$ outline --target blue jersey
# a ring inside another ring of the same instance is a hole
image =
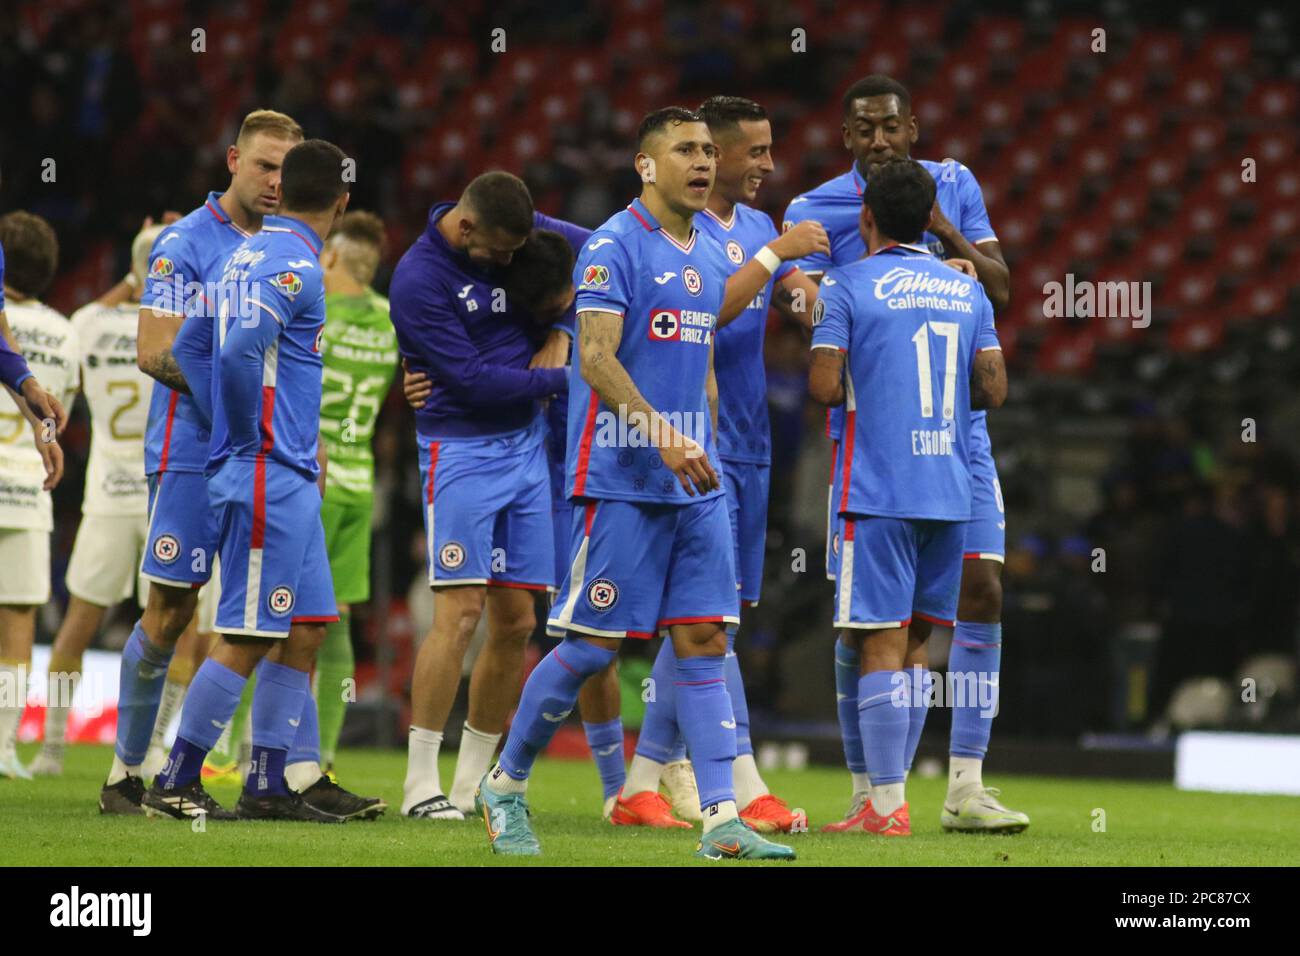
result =
[[[694,229],[685,246],[665,232],[639,199],[597,228],[578,256],[575,273],[577,311],[611,312],[623,316],[622,336],[616,355],[644,399],[679,432],[701,444],[716,471],[718,459],[706,394],[709,355],[730,269],[721,248]],[[578,371],[571,375],[566,466],[566,495],[573,497],[679,504],[700,501],[701,495],[689,496],[628,414],[607,408]],[[580,341],[575,347],[574,368],[580,367]],[[709,498],[723,493],[720,487],[702,496]]]
[[[500,271],[478,264],[446,243],[436,224],[455,204],[443,203],[432,207],[425,231],[406,252],[395,269],[389,292],[390,312],[401,352],[411,370],[429,376],[432,393],[415,415],[419,434],[432,440],[487,437],[515,432],[529,425],[538,415],[539,400],[564,390],[568,381],[565,369],[528,369],[536,348],[534,319],[524,303],[511,303],[502,293]],[[585,239],[585,229],[536,213],[533,227],[559,231],[575,245]]]
[[[211,192],[204,204],[160,233],[150,252],[150,266],[141,305],[179,316],[205,316],[210,320],[195,331],[204,338],[197,344],[201,350],[210,352],[212,323],[216,308],[207,292],[213,288],[228,255],[250,235],[235,225],[218,203],[221,193]],[[152,390],[145,437],[145,468],[147,475],[170,471],[202,473],[208,458],[211,422],[191,395],[182,394],[157,383]]]
[[[783,230],[806,219],[820,222],[827,232],[831,247],[831,256],[818,252],[795,262],[804,272],[823,272],[834,266],[843,266],[866,256],[866,245],[858,229],[865,183],[855,163],[849,171],[793,199],[786,209]],[[967,167],[955,161],[940,163],[919,159],[920,164],[930,172],[936,183],[936,200],[945,216],[970,243],[997,239],[990,224],[980,188],[974,176]],[[843,436],[843,411],[832,408],[829,420],[830,437],[840,441]],[[927,231],[921,240],[936,257],[943,258],[945,253],[941,240]],[[984,428],[985,411],[976,412],[979,428]]]
[[[225,296],[220,309],[213,362],[212,409],[213,435],[207,475],[215,475],[225,461],[277,462],[314,481],[319,473],[317,457],[323,366],[320,350],[326,312],[322,271],[319,262],[321,239],[304,223],[292,217],[266,217],[262,230],[242,243],[226,260],[220,279]]]
[[[846,352],[844,466],[840,501],[832,504],[836,512],[913,519],[964,521],[970,519],[972,491],[968,462],[971,429],[970,378],[976,351],[999,347],[989,300],[978,282],[949,268],[920,246],[894,245],[864,259],[825,273],[814,310],[813,347],[836,348]]]
[[[719,394],[718,432],[717,439],[719,454],[723,461],[770,464],[770,430],[767,401],[764,356],[764,337],[773,286],[794,271],[794,266],[783,263],[739,316],[717,331],[714,360]],[[779,235],[768,215],[745,205],[737,204],[728,223],[706,209],[694,219],[700,232],[718,242],[733,273],[760,249]]]

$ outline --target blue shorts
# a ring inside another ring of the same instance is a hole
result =
[[[835,628],[884,629],[906,626],[913,616],[951,627],[956,617],[960,588],[962,562],[961,557],[966,523],[867,516],[840,515],[837,527],[842,550],[836,590]]]
[[[217,518],[210,503],[206,478],[200,473],[167,471],[148,475],[149,519],[146,546],[140,572],[142,577],[151,582],[182,588],[198,588],[210,581],[214,557],[218,552],[219,538]]]
[[[839,567],[840,547],[838,503],[842,493],[842,442],[831,439],[831,469],[828,483],[827,506],[826,559],[826,578],[834,582]]]
[[[316,482],[278,463],[228,460],[208,482],[209,493],[217,512],[220,531],[221,591],[213,628],[217,633],[275,638],[287,637],[291,624],[327,623],[339,620],[321,516],[321,495]]]
[[[569,550],[572,559],[547,623],[548,634],[560,637],[569,631],[605,638],[648,638],[672,625],[709,622],[739,624],[739,608],[725,495],[686,505],[586,499],[575,503]]]
[[[750,606],[758,605],[762,585],[767,527],[770,475],[770,466],[758,463],[724,460],[722,464],[728,511],[732,529],[733,559],[737,574],[736,582],[741,601]]]
[[[963,558],[992,560],[1002,563],[1005,559],[1005,513],[1000,485],[986,430],[973,428],[971,434],[970,468],[972,481],[971,521],[967,522],[963,552]]]
[[[555,572],[554,581],[563,581],[568,571],[568,543],[572,525],[574,509],[572,502],[564,496],[562,490],[552,492],[552,522],[555,552]]]
[[[489,585],[545,590],[554,586],[556,568],[551,488],[543,420],[539,417],[533,425],[505,436],[485,439],[430,440],[420,435],[418,439],[422,486],[424,493],[428,578],[430,586]]]

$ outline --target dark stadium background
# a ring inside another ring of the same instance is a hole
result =
[[[1008,515],[1002,703],[992,759],[1030,741],[1124,745],[1175,724],[1295,728],[1300,572],[1300,240],[1300,170],[1296,167],[1300,82],[1296,13],[1285,5],[824,2],[478,2],[426,4],[329,0],[190,2],[40,0],[0,8],[0,210],[29,209],[51,220],[62,244],[59,276],[47,300],[66,314],[96,297],[126,271],[128,242],[145,216],[189,209],[225,181],[223,151],[248,109],[281,109],[358,160],[352,207],[377,211],[389,225],[390,248],[377,285],[421,228],[430,204],[454,197],[473,174],[498,166],[525,176],[540,210],[593,227],[637,193],[631,133],[648,109],[728,92],[760,100],[773,116],[777,170],[762,189],[761,204],[779,222],[788,199],[849,168],[839,135],[839,94],[857,76],[885,72],[909,84],[922,131],[915,157],[960,159],[976,173],[1013,278],[1012,306],[997,322],[1011,372],[1011,399],[989,419]],[[756,623],[741,638],[757,738],[813,740],[817,757],[835,758],[829,586],[821,576],[827,450],[820,411],[805,397],[805,337],[773,318],[767,345],[775,454],[766,587]],[[363,678],[402,689],[414,635],[405,610],[412,581],[423,573],[413,419],[395,390],[380,421],[376,599],[355,625]],[[1065,277],[1152,281],[1154,321],[1045,318],[1043,286]],[[56,599],[41,618],[46,642],[62,614],[62,571],[75,533],[89,432],[83,403],[67,433],[68,474],[56,494]],[[1240,677],[1264,674],[1259,702],[1240,703]],[[1196,676],[1218,680],[1196,684],[1170,712],[1174,687]],[[57,158],[56,182],[39,178],[45,157]],[[807,572],[791,571],[794,548],[806,549]],[[505,30],[506,52],[491,52],[493,29]],[[193,29],[203,28],[207,52],[192,53]],[[805,30],[807,52],[791,52],[794,30]],[[1106,52],[1091,50],[1097,27],[1106,30]],[[1254,181],[1243,181],[1243,159],[1256,160]],[[373,724],[390,740],[397,719]],[[939,746],[946,731],[934,726],[926,744]]]

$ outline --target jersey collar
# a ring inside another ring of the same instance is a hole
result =
[[[866,180],[862,176],[859,170],[855,159],[851,166],[850,173],[852,181],[855,187],[857,195],[861,197],[865,191]]]
[[[923,254],[929,256],[933,255],[929,249],[919,245],[903,243],[895,243],[878,249],[873,255],[880,255],[893,252],[900,254]]]
[[[733,206],[730,220],[724,220],[711,210],[706,207],[702,212],[711,218],[721,226],[725,230],[730,232],[735,225],[737,220],[737,211],[740,204],[738,203]]]
[[[314,256],[319,258],[322,242],[315,232],[305,223],[297,218],[285,216],[266,217],[274,222],[264,224],[264,228],[269,227],[291,233],[296,236],[306,244]]]
[[[218,221],[230,227],[246,237],[251,235],[236,224],[233,221],[220,205],[219,200],[225,193],[212,191],[205,201],[204,206]]]
[[[684,245],[663,230],[661,225],[646,207],[638,196],[627,208],[640,225],[650,232],[657,232],[675,247],[685,252],[690,252],[693,248],[699,231],[693,225],[690,240]]]

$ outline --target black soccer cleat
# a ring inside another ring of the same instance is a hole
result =
[[[271,820],[325,823],[344,823],[345,817],[320,809],[306,802],[300,793],[254,795],[245,790],[241,794],[235,809],[238,818],[242,820]]]
[[[312,786],[301,792],[301,797],[305,802],[319,810],[341,817],[345,820],[372,820],[383,814],[387,808],[386,802],[378,797],[368,798],[359,796],[348,791],[323,774]]]
[[[234,813],[225,809],[204,789],[200,780],[196,779],[187,785],[170,789],[163,789],[155,782],[143,795],[142,806],[146,815],[151,817],[166,816],[184,820],[202,816],[209,820],[228,821],[239,819]]]
[[[145,787],[142,778],[128,775],[113,785],[106,784],[102,787],[99,799],[99,812],[105,815],[143,815],[142,801],[145,794]]]

